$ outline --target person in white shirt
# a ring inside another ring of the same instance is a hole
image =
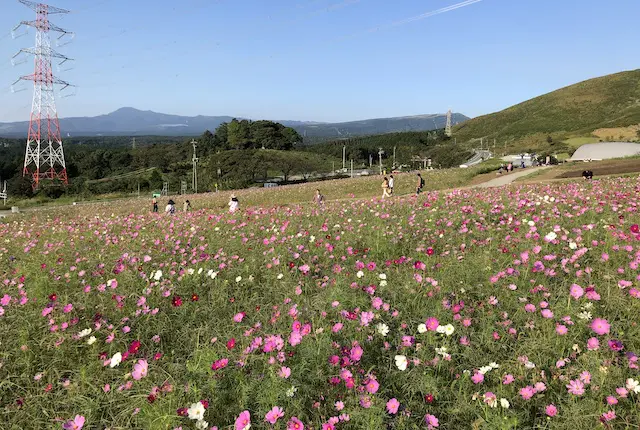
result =
[[[165,213],[170,214],[174,214],[175,212],[175,204],[173,200],[169,200],[167,205],[165,208]]]
[[[390,175],[389,184],[389,192],[390,196],[392,196],[394,192],[394,179],[393,175]]]
[[[235,194],[233,194],[230,196],[230,200],[228,204],[229,206],[229,212],[232,213],[236,212],[239,208],[239,202]]]

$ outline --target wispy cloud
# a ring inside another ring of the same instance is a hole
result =
[[[381,25],[364,31],[341,37],[333,40],[342,40],[360,36],[403,25],[428,18],[437,15],[449,12],[481,2],[482,0],[467,0],[462,2],[446,7],[433,11],[428,12],[401,20]]]

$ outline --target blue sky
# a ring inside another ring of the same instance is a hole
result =
[[[183,115],[228,115],[254,118],[334,121],[443,112],[449,109],[472,116],[493,112],[533,97],[585,79],[640,67],[637,30],[640,2],[636,0],[482,0],[474,4],[414,21],[407,19],[458,4],[463,0],[184,0],[180,2],[161,0],[58,0],[52,4],[75,12],[52,17],[54,23],[77,33],[73,42],[57,50],[75,59],[72,70],[62,70],[58,77],[77,85],[76,95],[57,99],[60,117],[101,115],[125,106]],[[25,83],[15,89],[26,89],[12,94],[9,86],[18,76],[32,73],[32,61],[11,67],[10,57],[21,48],[34,45],[35,31],[13,40],[9,31],[21,20],[35,20],[35,13],[15,0],[2,0],[0,19],[0,122],[27,120],[31,106],[31,86]]]

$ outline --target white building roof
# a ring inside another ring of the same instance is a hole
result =
[[[572,161],[595,160],[600,160],[640,155],[640,144],[629,142],[598,142],[600,143],[587,144],[580,146],[573,155],[570,160]]]

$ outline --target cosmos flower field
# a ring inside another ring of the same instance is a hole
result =
[[[199,211],[170,215],[150,213],[137,202],[62,209],[16,218],[0,226],[0,427],[10,429],[391,429],[637,429],[640,424],[639,396],[640,308],[640,182],[634,177],[480,190],[436,191],[381,201],[377,199],[330,201],[322,208],[310,204],[244,205],[235,215],[207,206],[206,197],[192,200]]]

